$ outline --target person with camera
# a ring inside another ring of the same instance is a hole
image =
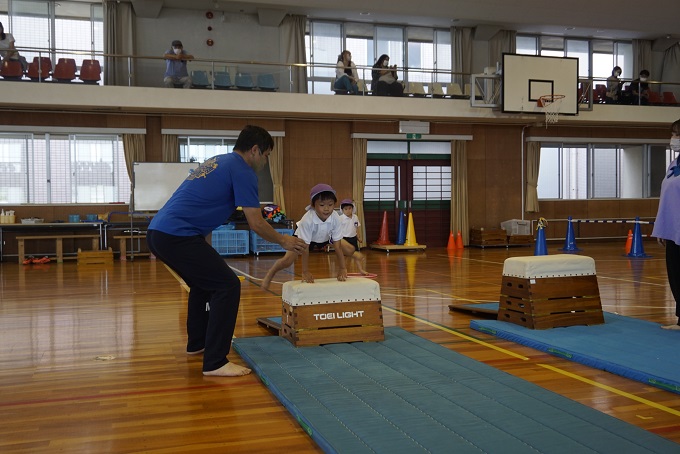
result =
[[[372,89],[375,95],[380,96],[403,96],[404,87],[398,80],[396,65],[389,66],[389,56],[386,54],[382,54],[373,66],[372,77]]]

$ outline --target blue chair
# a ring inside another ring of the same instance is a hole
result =
[[[211,85],[206,71],[201,70],[197,70],[192,72],[192,88],[206,88]]]
[[[214,78],[213,82],[216,89],[228,89],[234,86],[233,85],[229,72],[219,71],[214,72]]]
[[[253,82],[253,79],[250,73],[237,73],[235,81],[235,85],[238,89],[247,90],[251,90],[256,87]]]
[[[277,91],[278,87],[274,78],[273,74],[259,74],[257,78],[257,84],[259,89],[263,91]]]

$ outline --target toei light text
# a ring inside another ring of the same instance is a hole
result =
[[[332,320],[341,319],[362,318],[365,311],[361,310],[357,311],[334,312],[313,314],[315,320]]]

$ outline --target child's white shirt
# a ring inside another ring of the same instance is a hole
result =
[[[326,243],[331,239],[334,241],[340,241],[343,237],[340,216],[334,211],[325,221],[321,220],[313,209],[305,213],[301,219],[297,223],[297,228],[295,232],[296,236],[304,241],[308,244],[312,242],[319,243]]]
[[[357,232],[360,225],[358,217],[356,214],[352,214],[351,218],[344,214],[340,215],[341,220],[343,237],[351,238],[357,236]]]

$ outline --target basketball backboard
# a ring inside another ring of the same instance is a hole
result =
[[[544,108],[537,105],[539,98],[544,95],[565,95],[561,105],[560,114],[567,115],[577,115],[579,106],[577,100],[578,76],[578,58],[547,57],[504,53],[503,57],[502,76],[502,111],[508,113],[529,113],[544,114]]]

